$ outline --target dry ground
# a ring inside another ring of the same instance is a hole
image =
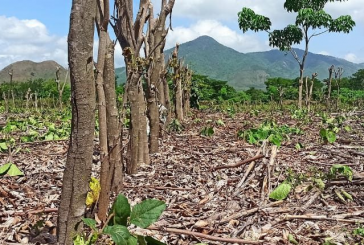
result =
[[[300,244],[324,244],[325,238],[331,238],[332,244],[363,244],[363,237],[353,235],[352,231],[364,223],[364,131],[364,116],[348,116],[345,122],[352,129],[349,133],[342,130],[336,143],[324,145],[320,139],[319,132],[321,125],[321,118],[314,116],[309,122],[291,118],[290,114],[281,112],[267,113],[259,112],[257,116],[248,113],[238,114],[233,118],[218,113],[210,114],[195,112],[185,125],[185,130],[180,133],[166,133],[159,154],[152,155],[152,166],[142,166],[138,175],[125,177],[123,194],[127,196],[133,205],[147,198],[156,198],[167,202],[167,209],[155,225],[159,230],[151,230],[151,234],[169,244],[195,244],[203,242],[210,244],[242,244],[242,240],[254,244],[289,244],[288,238],[291,234]],[[66,159],[67,141],[21,144],[22,150],[12,156],[12,161],[25,173],[25,177],[0,177],[0,244],[25,243],[53,243],[63,172]],[[250,145],[236,137],[238,129],[247,129],[273,118],[278,125],[285,124],[299,127],[305,131],[303,135],[291,136],[278,150],[274,158],[274,149],[270,143],[260,146]],[[315,175],[327,173],[333,164],[345,164],[354,170],[354,178],[351,183],[342,177],[329,181],[324,180],[326,186],[323,192],[316,188],[307,189]],[[275,201],[268,198],[269,192],[289,176],[298,184],[284,201]],[[211,137],[201,136],[200,131],[209,121],[211,125],[218,119],[222,119],[226,126],[215,126],[215,134]],[[248,162],[238,167],[214,169],[218,166],[236,164],[260,154],[264,156],[253,162]],[[354,200],[341,201],[336,192],[343,190],[351,194]],[[95,149],[94,162],[95,170],[99,167],[97,151]],[[6,162],[8,155],[0,153],[0,165]],[[235,242],[217,241],[218,238],[236,238]],[[297,151],[295,145],[299,142],[305,147]],[[43,222],[45,227],[39,230],[35,227]],[[177,234],[178,231],[197,233],[185,234]],[[210,235],[207,240],[200,235]]]

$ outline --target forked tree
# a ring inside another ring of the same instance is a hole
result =
[[[171,14],[175,1],[176,0],[161,0],[161,9],[157,18],[154,17],[153,5],[149,3],[149,16],[148,27],[145,40],[145,56],[151,60],[151,64],[148,68],[147,75],[147,94],[146,92],[148,111],[148,116],[150,124],[150,133],[149,137],[150,149],[150,153],[157,153],[159,147],[158,140],[160,131],[159,116],[159,109],[158,105],[166,105],[165,101],[164,90],[169,88],[165,88],[161,75],[164,71],[164,63],[165,63],[163,51],[166,43],[166,37],[171,26],[165,29],[167,17]]]
[[[153,7],[150,0],[140,0],[137,14],[134,19],[133,2],[132,0],[123,1],[115,0],[115,13],[113,26],[115,34],[122,48],[126,66],[127,78],[127,96],[130,106],[130,139],[128,147],[129,155],[128,153],[127,173],[136,173],[137,166],[142,163],[148,163],[149,159],[149,150],[147,138],[147,122],[145,113],[146,103],[142,83],[149,80],[152,73],[149,66],[154,66],[152,54],[162,45],[165,31],[159,28],[164,29],[166,17],[172,10],[174,1],[162,1],[162,8],[158,18],[154,19]],[[155,123],[155,108],[156,102],[154,99],[149,103],[152,110],[153,123]],[[146,53],[150,57],[140,57],[140,51],[144,44],[147,49]],[[147,92],[151,92],[149,98],[156,98],[152,90],[152,83]],[[149,20],[149,30],[146,37],[143,32],[147,24]],[[156,74],[160,74],[157,69]]]
[[[98,203],[98,216],[100,220],[105,221],[107,217],[107,213],[111,191],[119,192],[122,187],[123,176],[122,171],[123,169],[121,159],[121,141],[117,107],[116,102],[115,82],[114,59],[114,44],[111,40],[108,33],[109,13],[109,0],[97,0],[96,21],[97,32],[99,37],[98,56],[95,64],[96,72],[96,87],[98,103],[99,137],[101,167],[100,178],[101,191]]]
[[[63,179],[62,193],[60,205],[58,211],[58,221],[57,230],[58,243],[68,245],[73,243],[73,238],[78,230],[83,227],[79,224],[85,212],[85,202],[87,193],[89,189],[89,182],[91,174],[92,164],[93,145],[95,122],[94,112],[95,108],[95,98],[93,50],[95,14],[96,4],[96,0],[73,0],[70,18],[70,26],[68,38],[68,56],[72,94],[71,100],[72,106],[72,116],[71,133],[67,158]]]
[[[271,26],[271,22],[269,18],[255,13],[253,10],[244,7],[238,14],[239,27],[245,32],[249,30],[258,31],[267,31],[269,34],[269,45],[273,47],[277,47],[282,51],[287,51],[291,53],[299,65],[299,92],[298,107],[302,109],[302,97],[304,70],[310,42],[313,37],[329,32],[338,32],[349,33],[355,25],[355,23],[349,15],[341,16],[335,19],[325,12],[324,7],[329,2],[340,1],[342,0],[286,0],[283,7],[289,12],[294,12],[297,14],[295,23],[289,25],[282,30],[276,30],[270,31]],[[292,46],[304,42],[304,53],[300,58],[292,47]]]

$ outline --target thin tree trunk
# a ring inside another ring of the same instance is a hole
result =
[[[105,6],[108,10],[109,1],[98,0],[98,7],[96,14],[96,24],[98,28],[99,40],[98,52],[96,68],[96,87],[98,103],[99,136],[100,158],[101,165],[100,180],[100,184],[102,189],[100,194],[98,210],[98,215],[101,221],[106,221],[107,215],[107,211],[109,203],[110,192],[111,186],[110,182],[111,182],[112,175],[110,175],[110,166],[108,153],[107,126],[107,120],[106,103],[104,87],[104,74],[103,76],[104,68],[106,51],[108,38],[107,27],[109,16],[104,16]],[[104,23],[104,18],[106,18],[105,26]]]
[[[332,77],[334,70],[334,65],[332,65],[329,69],[329,74],[328,85],[327,100],[327,109],[330,109],[331,92],[332,84]]]
[[[84,215],[85,211],[85,202],[87,193],[89,189],[89,182],[91,175],[95,118],[94,119],[95,99],[95,92],[93,68],[93,48],[94,30],[95,0],[73,0],[70,21],[70,27],[68,39],[68,48],[72,95],[72,119],[71,134],[66,165],[64,173],[61,200],[58,212],[58,219],[57,232],[58,244],[63,244],[68,245],[73,244],[73,238],[82,227],[81,219]]]
[[[303,95],[302,97],[303,87],[303,68],[304,67],[300,66],[300,71],[299,86],[299,96],[298,105],[299,109],[302,109],[302,99]]]
[[[117,105],[116,96],[115,79],[114,58],[114,45],[112,41],[108,38],[107,49],[105,58],[104,75],[104,81],[107,113],[108,145],[110,168],[109,172],[112,177],[112,182],[108,183],[109,184],[113,187],[108,189],[115,191],[113,192],[119,193],[123,186],[123,167],[121,154],[122,144],[122,138],[120,134],[120,126],[119,122]]]

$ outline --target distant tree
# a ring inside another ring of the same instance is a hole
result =
[[[351,80],[351,89],[358,90],[364,90],[364,69],[359,69],[357,72],[352,75]]]
[[[253,10],[244,7],[241,12],[238,13],[239,18],[238,20],[240,29],[244,32],[249,30],[258,31],[267,31],[269,34],[269,45],[273,47],[277,47],[282,51],[289,51],[298,63],[300,71],[298,104],[299,108],[302,108],[302,92],[304,72],[305,63],[308,53],[308,49],[309,43],[312,37],[320,35],[327,32],[340,32],[349,33],[355,25],[355,23],[349,15],[341,16],[335,19],[323,10],[326,4],[337,0],[286,0],[283,7],[289,12],[293,12],[297,13],[295,24],[290,24],[282,30],[278,30],[270,31],[271,26],[271,22],[269,18],[255,13]],[[305,47],[304,54],[300,58],[292,47],[295,44],[299,44],[304,41]]]

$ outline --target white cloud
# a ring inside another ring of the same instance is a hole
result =
[[[269,50],[269,46],[263,41],[260,41],[257,37],[242,33],[238,33],[235,31],[215,20],[202,20],[195,23],[188,27],[183,27],[179,26],[174,28],[173,31],[169,31],[167,38],[166,49],[171,48],[177,43],[182,43],[190,41],[200,36],[205,35],[211,36],[213,38],[223,45],[230,47],[240,52],[249,52]]]
[[[22,60],[30,60],[38,62],[46,60],[54,60],[64,66],[67,66],[67,37],[59,37],[54,35],[50,35],[45,25],[39,21],[34,19],[30,20],[22,20],[12,17],[0,16],[0,69],[14,62]]]
[[[236,27],[238,18],[237,14],[244,6],[252,9],[257,13],[269,17],[272,22],[272,28],[282,28],[289,24],[294,22],[296,14],[294,13],[288,13],[283,7],[285,0],[243,0],[245,1],[237,0],[225,0],[223,3],[219,0],[185,0],[181,1],[176,1],[173,14],[178,17],[196,19],[213,19],[221,21],[229,21],[236,22]],[[364,25],[364,7],[363,0],[348,0],[350,1],[341,2],[337,1],[332,3],[328,3],[325,10],[335,18],[341,15],[351,15],[356,22],[357,20],[357,25]],[[152,2],[157,2],[156,0]]]
[[[332,17],[336,18],[340,16],[341,15],[348,15],[352,16],[353,20],[357,22],[356,24],[359,25],[363,26],[364,24],[364,5],[362,0],[348,0],[350,1],[340,2],[334,2],[328,3],[325,9],[326,11],[332,15]]]
[[[364,59],[360,57],[359,57],[353,53],[349,53],[345,55],[344,58],[345,59],[351,62],[355,63],[359,63],[364,62]]]
[[[319,54],[324,55],[328,55],[326,56],[330,55],[330,53],[326,51],[321,51],[319,52],[317,53]]]

